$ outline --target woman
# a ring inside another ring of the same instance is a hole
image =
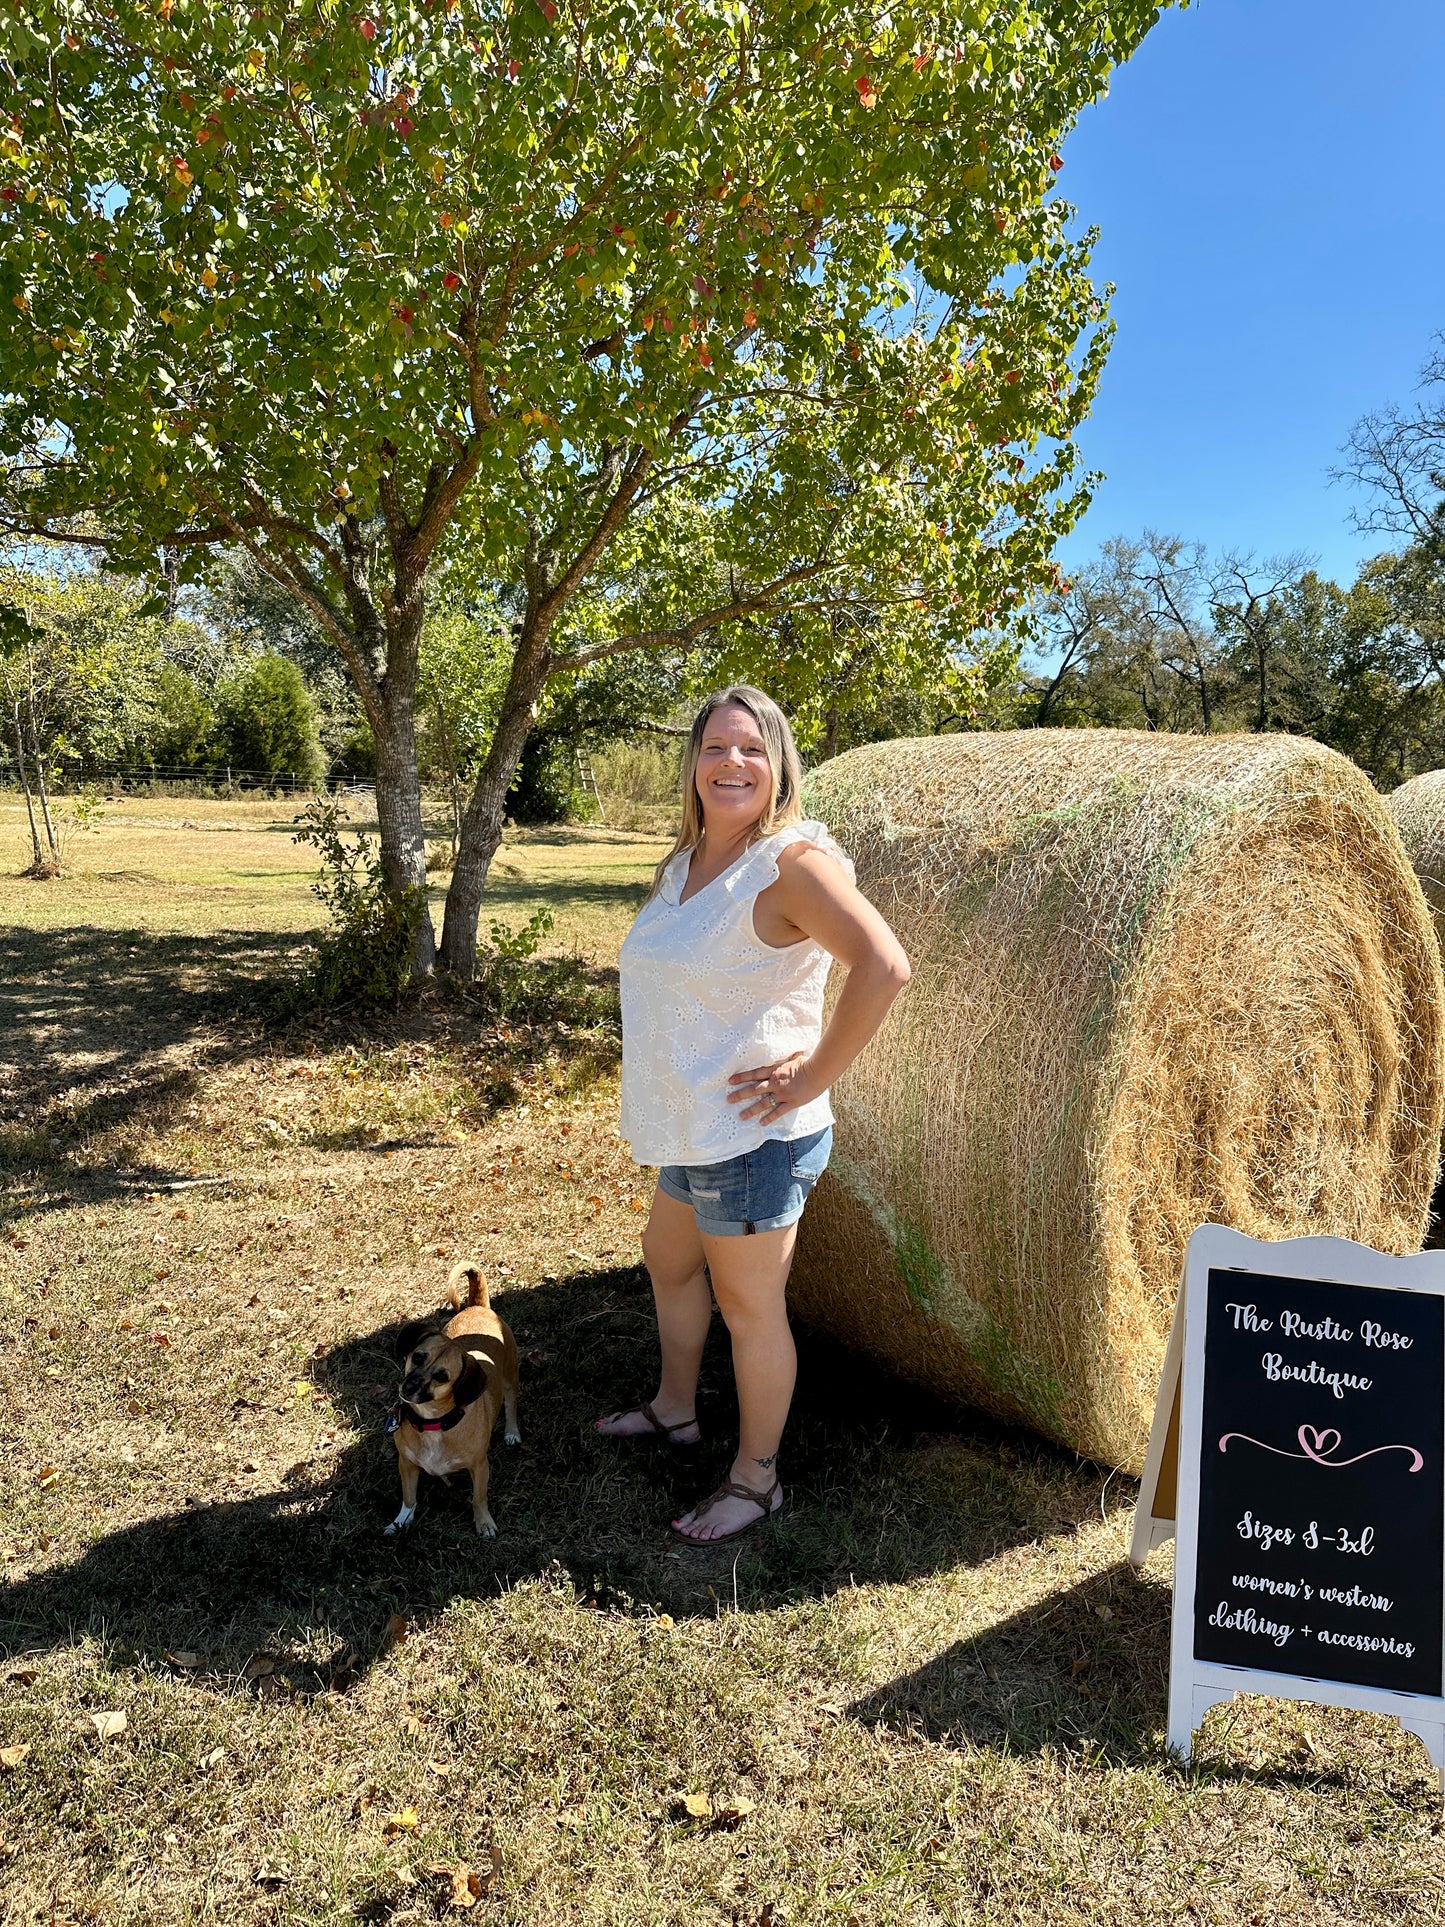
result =
[[[736,1536],[775,1513],[784,1502],[776,1461],[795,1382],[796,1358],[784,1300],[800,1215],[829,1155],[832,1118],[827,1091],[874,1034],[909,975],[908,959],[887,924],[853,885],[851,864],[821,824],[802,820],[799,761],[787,721],[777,705],[755,688],[735,685],[708,698],[694,723],[683,762],[683,824],[620,954],[623,1031],[622,1129],[638,1162],[661,1166],[643,1243],[661,1340],[661,1376],[652,1400],[596,1422],[603,1435],[696,1442],[695,1391],[714,1295],[730,1333],[740,1416],[739,1449],[724,1484],[672,1525],[686,1543],[709,1544]],[[849,972],[826,1029],[822,1025],[824,986],[833,957]]]

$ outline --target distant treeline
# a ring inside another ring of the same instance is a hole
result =
[[[1307,735],[1348,755],[1384,789],[1445,762],[1445,572],[1439,547],[1427,538],[1369,561],[1347,588],[1322,577],[1300,555],[1260,559],[1233,553],[1212,559],[1200,545],[1150,533],[1139,541],[1115,540],[1037,610],[1033,665],[994,699],[991,721],[1018,726],[1088,725],[1184,731],[1285,731]]]
[[[877,641],[862,626],[826,689],[807,692],[817,720],[803,744],[812,762],[871,739],[960,728],[1102,726],[1190,732],[1283,731],[1308,735],[1350,756],[1384,789],[1445,760],[1445,551],[1429,525],[1413,542],[1369,561],[1347,588],[1322,577],[1304,556],[1217,555],[1172,535],[1113,540],[1033,608],[1029,643],[1014,661],[993,636],[978,658],[992,665],[986,687],[971,678],[967,650],[935,686],[879,672]],[[0,776],[12,781],[27,768],[52,786],[97,781],[187,781],[287,789],[370,781],[375,772],[375,744],[354,690],[329,645],[309,628],[292,601],[241,559],[178,607],[157,611],[138,584],[83,567],[50,575],[13,561],[0,568]],[[518,820],[543,821],[590,814],[585,758],[610,744],[673,741],[700,689],[728,673],[725,660],[660,652],[640,663],[606,664],[553,690],[529,740],[508,803]],[[417,761],[424,783],[450,796],[457,815],[495,724],[511,646],[505,603],[441,593],[426,621],[416,702]],[[784,624],[778,631],[778,688],[796,674]]]

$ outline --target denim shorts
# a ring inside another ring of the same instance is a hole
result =
[[[693,1207],[699,1231],[716,1236],[736,1236],[772,1231],[797,1222],[812,1188],[827,1165],[832,1141],[831,1126],[794,1140],[768,1140],[748,1153],[712,1165],[667,1165],[659,1170],[658,1185],[667,1195]]]

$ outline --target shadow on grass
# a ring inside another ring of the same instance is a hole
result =
[[[871,1727],[880,1725],[948,1746],[962,1742],[1020,1752],[1073,1743],[1083,1746],[1091,1762],[1123,1764],[1158,1756],[1162,1742],[1141,1746],[1141,1738],[1159,1727],[1167,1695],[1171,1591],[1158,1580],[1136,1578],[1126,1560],[953,1645],[929,1663],[848,1707],[850,1716]]]
[[[313,1368],[321,1387],[362,1433],[348,1450],[293,1467],[276,1490],[194,1505],[101,1535],[76,1559],[0,1589],[0,1636],[13,1653],[67,1643],[89,1627],[123,1657],[195,1652],[214,1681],[229,1687],[258,1648],[279,1656],[298,1692],[344,1683],[378,1654],[389,1615],[423,1623],[460,1599],[490,1596],[537,1575],[566,1571],[581,1595],[605,1610],[712,1614],[723,1604],[753,1611],[826,1595],[838,1587],[981,1563],[1005,1548],[1098,1517],[1100,1474],[1039,1443],[995,1430],[960,1430],[960,1419],[820,1341],[804,1340],[798,1399],[783,1464],[793,1504],[781,1523],[711,1553],[676,1546],[665,1522],[719,1482],[731,1455],[732,1383],[719,1320],[706,1357],[698,1412],[709,1443],[682,1449],[599,1439],[590,1418],[648,1392],[656,1349],[650,1295],[640,1270],[598,1272],[497,1296],[517,1335],[523,1359],[520,1448],[493,1439],[491,1504],[501,1536],[483,1541],[472,1532],[466,1480],[424,1480],[416,1525],[400,1539],[382,1535],[399,1502],[394,1451],[380,1424],[395,1395],[397,1362],[419,1327],[392,1325],[338,1347]],[[254,1438],[240,1403],[214,1417],[213,1436],[232,1433],[236,1463]]]
[[[603,911],[619,917],[638,911],[647,895],[647,885],[630,879],[595,878],[571,870],[555,878],[519,875],[494,868],[488,878],[480,921],[484,935],[492,918],[505,922],[513,914],[529,914],[540,907],[550,908],[559,916],[575,916],[580,911]]]
[[[307,935],[224,931],[203,937],[72,927],[47,933],[15,928],[0,933],[0,1178],[49,1195],[25,1206],[26,1214],[57,1208],[80,1194],[92,1200],[168,1185],[190,1175],[188,1170],[152,1164],[118,1169],[106,1142],[136,1126],[161,1134],[178,1122],[184,1105],[200,1095],[203,1074],[269,1053],[360,1045],[369,1052],[418,1039],[453,1045],[488,1031],[486,1062],[474,1065],[476,1108],[490,1116],[521,1100],[527,1070],[550,1051],[568,1063],[572,1087],[582,1088],[616,1059],[615,971],[549,961],[538,966],[538,1005],[505,1016],[488,1007],[478,987],[438,981],[394,1012],[278,1014],[277,992]],[[442,1141],[430,1131],[375,1143],[364,1124],[316,1135],[313,1150],[426,1148]],[[563,990],[583,1008],[583,1020],[562,1022]],[[0,1193],[0,1224],[17,1208]]]
[[[197,1091],[197,1070],[182,1054],[204,1037],[207,1064],[250,1055],[257,1045],[256,1022],[237,1025],[237,1017],[260,1020],[260,993],[301,939],[291,935],[230,931],[202,937],[80,927],[44,932],[12,927],[0,935],[0,1172],[24,1172],[45,1188],[94,1183],[115,1175],[86,1168],[82,1146],[93,1135],[140,1121],[165,1122]]]

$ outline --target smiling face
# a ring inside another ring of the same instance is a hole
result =
[[[774,780],[764,740],[753,714],[739,703],[717,707],[708,717],[698,756],[695,781],[705,828],[722,839],[747,831],[765,815],[773,798]]]

